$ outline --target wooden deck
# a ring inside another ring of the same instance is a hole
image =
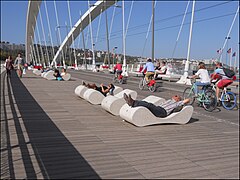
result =
[[[78,79],[63,82],[46,80],[33,74],[29,71],[21,81],[14,73],[11,79],[7,79],[3,74],[1,81],[1,179],[70,179],[75,178],[82,179],[123,179],[182,178],[195,178],[220,179],[239,178],[239,125],[220,121],[213,121],[205,117],[195,115],[187,125],[159,125],[140,128],[123,121],[120,117],[109,114],[98,105],[92,105],[74,95],[74,89],[82,82]]]

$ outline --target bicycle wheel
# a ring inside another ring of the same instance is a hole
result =
[[[193,90],[189,87],[188,87],[184,90],[183,95],[183,99],[185,99],[190,98],[190,102],[188,104],[192,105],[194,103],[195,99]]]
[[[119,84],[123,84],[123,78],[121,79],[119,79]]]
[[[223,96],[221,100],[222,102],[223,107],[228,110],[230,110],[236,107],[237,103],[237,99],[235,94],[232,92],[226,92]]]
[[[206,90],[204,94],[203,99],[202,98],[203,103],[202,103],[205,110],[210,112],[214,110],[215,108],[216,110],[217,104],[217,98],[215,92],[212,90]]]
[[[139,89],[142,90],[144,89],[144,79],[141,79],[139,83]]]
[[[153,85],[148,87],[150,92],[155,92],[156,88],[156,83],[154,84]]]
[[[117,81],[117,77],[114,76],[113,79],[113,83],[116,83]]]

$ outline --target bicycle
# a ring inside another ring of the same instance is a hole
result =
[[[113,83],[119,82],[117,83],[121,84],[126,83],[127,79],[128,78],[120,74],[115,73],[117,74],[114,74],[113,81]]]
[[[231,110],[237,106],[237,98],[235,94],[236,93],[234,93],[230,91],[232,89],[225,87],[224,87],[221,93],[221,95],[219,100],[224,108],[228,110]],[[212,83],[212,88],[215,92],[216,90],[216,83],[219,81],[218,80],[210,82]]]
[[[185,89],[183,93],[183,99],[190,98],[190,100],[189,104],[192,105],[194,103],[195,99],[202,105],[205,110],[211,112],[215,109],[216,109],[217,105],[217,98],[215,92],[210,88],[208,87],[212,87],[210,85],[206,85],[202,87],[202,91],[200,91],[197,95],[196,97],[195,93],[195,89],[198,88],[195,84],[195,80],[192,80],[192,86]]]
[[[149,80],[150,80],[148,84],[145,77],[145,73],[143,73],[143,76],[139,83],[139,89],[142,90],[143,90],[145,86],[147,86],[149,91],[151,92],[155,92],[156,90],[156,82],[153,77],[154,77],[154,74],[150,76],[149,75]]]

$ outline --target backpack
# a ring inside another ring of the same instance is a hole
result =
[[[228,78],[232,78],[235,74],[235,72],[234,71],[227,68],[223,68],[223,70],[225,74]]]

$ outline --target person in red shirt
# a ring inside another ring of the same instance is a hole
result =
[[[119,75],[121,75],[122,71],[122,64],[120,64],[119,60],[116,65],[114,67],[114,74],[117,73],[117,77]]]

